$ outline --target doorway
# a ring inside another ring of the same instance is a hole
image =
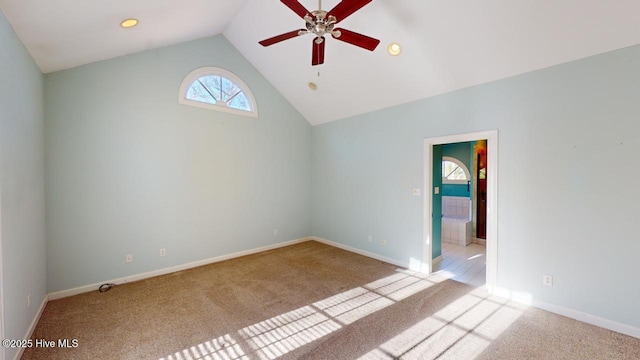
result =
[[[434,191],[439,185],[439,193],[433,192],[434,205],[441,201],[440,229],[435,221],[432,233],[434,246],[432,272],[437,272],[445,277],[477,287],[484,286],[486,282],[486,229],[485,225],[486,213],[486,139],[476,141],[441,144],[433,147],[434,170],[432,175]],[[433,218],[438,219],[437,207],[433,207]],[[441,169],[437,169],[440,162]]]
[[[438,145],[476,141],[486,139],[485,170],[485,179],[486,193],[484,198],[486,202],[486,214],[485,218],[486,228],[485,234],[486,240],[486,285],[490,292],[495,287],[497,275],[497,199],[498,137],[497,130],[454,135],[424,139],[424,199],[423,260],[423,271],[430,273],[433,271],[434,255],[440,251],[439,240],[434,237],[434,226],[436,230],[436,236],[440,233],[441,195],[441,186],[434,174],[440,174],[440,162],[434,163],[434,157],[439,158],[442,154],[438,154]]]
[[[487,184],[487,147],[486,140],[481,140],[476,142],[476,146],[473,153],[474,158],[474,185],[473,201],[475,211],[474,216],[474,235],[476,239],[482,240],[486,241],[486,206]]]

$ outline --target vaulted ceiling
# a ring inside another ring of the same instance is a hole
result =
[[[324,65],[311,66],[312,36],[301,36],[264,48],[257,41],[296,29],[304,28],[304,21],[278,0],[115,0],[103,1],[81,0],[0,0],[0,8],[42,71],[46,73],[185,41],[222,34],[314,125],[323,123],[491,81],[640,43],[640,0],[374,0],[342,22],[339,26],[382,40],[377,49],[372,52],[329,38],[326,45]],[[141,24],[131,29],[119,28],[120,21],[129,17],[139,18]],[[403,50],[399,56],[390,56],[385,50],[391,42],[401,43]],[[299,0],[310,11],[318,8],[318,0]],[[323,0],[322,9],[328,10],[338,4],[340,0]],[[308,87],[309,81],[318,85],[315,91]]]

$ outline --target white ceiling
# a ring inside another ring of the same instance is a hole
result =
[[[319,124],[475,85],[640,43],[639,0],[375,0],[342,22],[340,26],[381,40],[380,46],[372,52],[329,38],[326,46],[325,65],[311,67],[311,36],[302,36],[265,48],[257,43],[263,39],[304,27],[304,21],[278,0],[116,0],[102,1],[80,0],[0,0],[0,8],[43,72],[47,73],[136,52],[222,33],[313,125]],[[396,58],[386,54],[387,44],[395,41],[403,45],[403,53]],[[128,17],[140,18],[140,26],[127,30],[119,28],[119,22]],[[309,10],[317,9],[317,0],[299,0]],[[339,0],[323,0],[322,9],[331,9]],[[318,85],[318,90],[312,92],[307,85],[311,80]]]

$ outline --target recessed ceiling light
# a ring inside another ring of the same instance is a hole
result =
[[[308,85],[308,87],[312,90],[317,90],[318,86],[313,82],[309,82]]]
[[[126,19],[121,22],[120,25],[123,28],[130,28],[134,27],[138,24],[138,20],[134,18],[128,18],[130,19]]]
[[[397,43],[391,43],[388,47],[388,53],[393,56],[396,56],[400,54],[402,50],[401,45]]]

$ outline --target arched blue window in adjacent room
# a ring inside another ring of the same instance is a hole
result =
[[[465,165],[459,160],[455,158],[444,156],[442,163],[442,178],[443,184],[466,184],[471,179],[469,171]]]

